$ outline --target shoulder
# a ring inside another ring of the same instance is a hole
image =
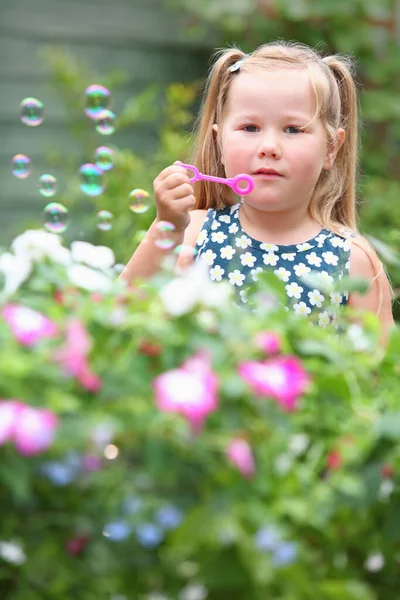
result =
[[[376,270],[382,271],[383,267],[375,251],[365,238],[360,235],[356,235],[352,240],[350,255],[350,275],[352,276],[364,278],[370,280],[378,274]]]

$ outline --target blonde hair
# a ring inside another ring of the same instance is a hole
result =
[[[232,73],[230,69],[237,61],[244,59],[240,64],[240,72],[258,72],[262,69],[300,68],[306,71],[316,98],[316,111],[312,120],[320,119],[325,129],[328,145],[334,144],[338,127],[345,129],[345,138],[330,169],[322,170],[311,197],[309,209],[311,216],[324,227],[343,237],[343,228],[357,232],[356,199],[356,178],[358,167],[358,137],[357,94],[351,58],[336,54],[322,58],[316,50],[298,42],[280,40],[259,46],[251,55],[247,55],[237,48],[217,50],[214,56],[215,61],[210,70],[205,86],[203,100],[196,125],[196,135],[192,162],[201,172],[225,178],[225,171],[221,161],[220,147],[213,130],[213,124],[222,124],[232,78],[237,76],[237,72]],[[238,202],[229,186],[216,186],[208,181],[201,180],[195,184],[196,209],[222,208]],[[364,250],[372,263],[379,289],[379,312],[381,308],[383,292],[380,276],[384,268],[372,246],[362,236],[357,236],[353,242]]]

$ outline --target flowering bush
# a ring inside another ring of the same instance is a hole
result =
[[[310,320],[285,311],[280,303],[281,283],[276,277],[262,277],[249,296],[249,310],[235,305],[226,286],[210,282],[201,266],[174,277],[167,267],[153,280],[133,288],[118,281],[112,250],[77,241],[65,249],[58,236],[42,231],[26,231],[0,257],[1,292],[0,359],[0,597],[5,600],[103,600],[227,600],[304,600],[397,600],[400,569],[399,523],[400,415],[398,404],[400,333],[393,330],[386,352],[379,346],[377,320],[370,314],[361,325],[339,314],[339,329],[310,326]]]

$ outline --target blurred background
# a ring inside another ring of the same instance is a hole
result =
[[[249,52],[262,43],[278,38],[295,39],[317,47],[323,54],[339,52],[352,55],[356,62],[360,96],[361,128],[360,173],[358,195],[361,233],[371,236],[387,266],[394,289],[399,287],[400,212],[397,207],[400,196],[399,158],[400,154],[400,91],[399,62],[400,34],[400,0],[194,0],[11,0],[0,0],[0,93],[2,109],[0,119],[0,174],[1,246],[6,246],[14,236],[28,227],[41,227],[45,221],[44,208],[49,201],[61,203],[68,211],[68,227],[63,235],[68,239],[84,239],[112,247],[119,262],[127,262],[135,244],[154,217],[154,208],[151,202],[152,181],[161,169],[175,160],[184,160],[190,151],[192,125],[198,109],[203,80],[214,48],[234,44]],[[92,84],[104,85],[112,94],[111,107],[116,116],[115,132],[110,135],[99,133],[84,113],[85,91]],[[103,144],[113,150],[114,167],[107,172],[104,192],[95,196],[86,195],[80,188],[79,169],[83,163],[93,163],[95,149]],[[20,102],[32,96],[43,103],[43,124],[30,128],[20,120]],[[149,193],[149,209],[138,214],[129,209],[129,192],[140,187]],[[25,154],[31,161],[31,174],[23,180],[12,175],[11,160],[17,154]],[[57,179],[57,192],[50,198],[40,194],[38,181],[41,174],[51,174]],[[99,213],[102,209],[111,212],[109,229],[99,228]]]

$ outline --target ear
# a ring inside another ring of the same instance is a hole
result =
[[[212,127],[213,133],[213,137],[214,141],[216,141],[219,147],[220,152],[221,156],[220,155],[222,165],[224,165],[224,161],[222,152],[220,144],[218,138],[217,140],[218,136],[219,128],[217,124],[213,124]]]
[[[328,170],[332,168],[333,165],[338,152],[340,148],[343,144],[345,139],[345,131],[342,127],[336,130],[336,141],[328,147],[328,151],[326,155],[323,167],[324,170]]]

